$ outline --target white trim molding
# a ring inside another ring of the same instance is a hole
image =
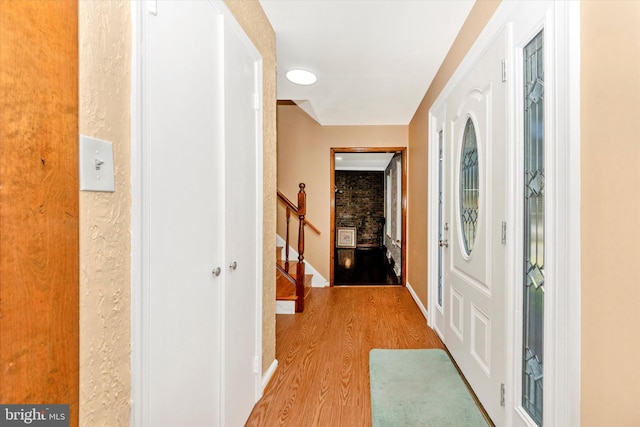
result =
[[[430,325],[430,322],[428,310],[425,307],[423,303],[422,303],[412,287],[408,281],[407,280],[406,287],[421,312],[425,318],[427,325]]]
[[[278,366],[278,361],[279,360],[275,359],[273,361],[262,377],[262,385],[261,389],[263,394],[265,390],[272,378],[275,374],[277,370]]]
[[[130,359],[131,367],[130,418],[129,425],[134,426],[142,426],[143,414],[143,407],[140,403],[144,401],[144,392],[149,388],[144,386],[144,371],[143,354],[148,350],[144,341],[143,303],[142,299],[143,265],[142,251],[144,234],[142,225],[149,222],[144,221],[142,165],[143,160],[142,129],[142,90],[143,74],[140,48],[142,44],[143,36],[142,32],[143,26],[142,22],[144,14],[142,5],[138,2],[130,2],[132,29],[131,44],[131,88],[130,101],[131,133],[130,137],[131,149],[130,169],[131,179],[131,284],[131,350]]]

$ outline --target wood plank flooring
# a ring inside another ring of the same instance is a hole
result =
[[[306,302],[305,312],[294,315],[277,315],[276,328],[276,356],[279,366],[263,397],[256,405],[246,426],[317,426],[362,427],[371,425],[368,354],[372,348],[443,348],[442,342],[430,328],[405,287],[365,287],[313,288]]]

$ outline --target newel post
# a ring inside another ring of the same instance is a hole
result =
[[[297,297],[296,304],[296,312],[302,312],[304,309],[304,279],[305,275],[304,252],[304,230],[306,210],[306,199],[305,186],[304,182],[299,184],[298,203],[299,231],[298,234],[298,263],[296,267],[296,293]]]

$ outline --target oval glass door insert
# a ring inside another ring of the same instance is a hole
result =
[[[466,255],[469,256],[473,249],[477,230],[478,220],[479,192],[479,173],[478,150],[476,134],[475,128],[472,120],[468,117],[464,130],[460,165],[460,180],[459,193],[460,219],[462,238]]]

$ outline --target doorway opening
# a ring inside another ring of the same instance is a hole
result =
[[[405,285],[406,245],[406,147],[381,147],[379,148],[332,148],[330,161],[331,165],[331,180],[330,184],[331,209],[330,282],[331,286],[370,285]]]

